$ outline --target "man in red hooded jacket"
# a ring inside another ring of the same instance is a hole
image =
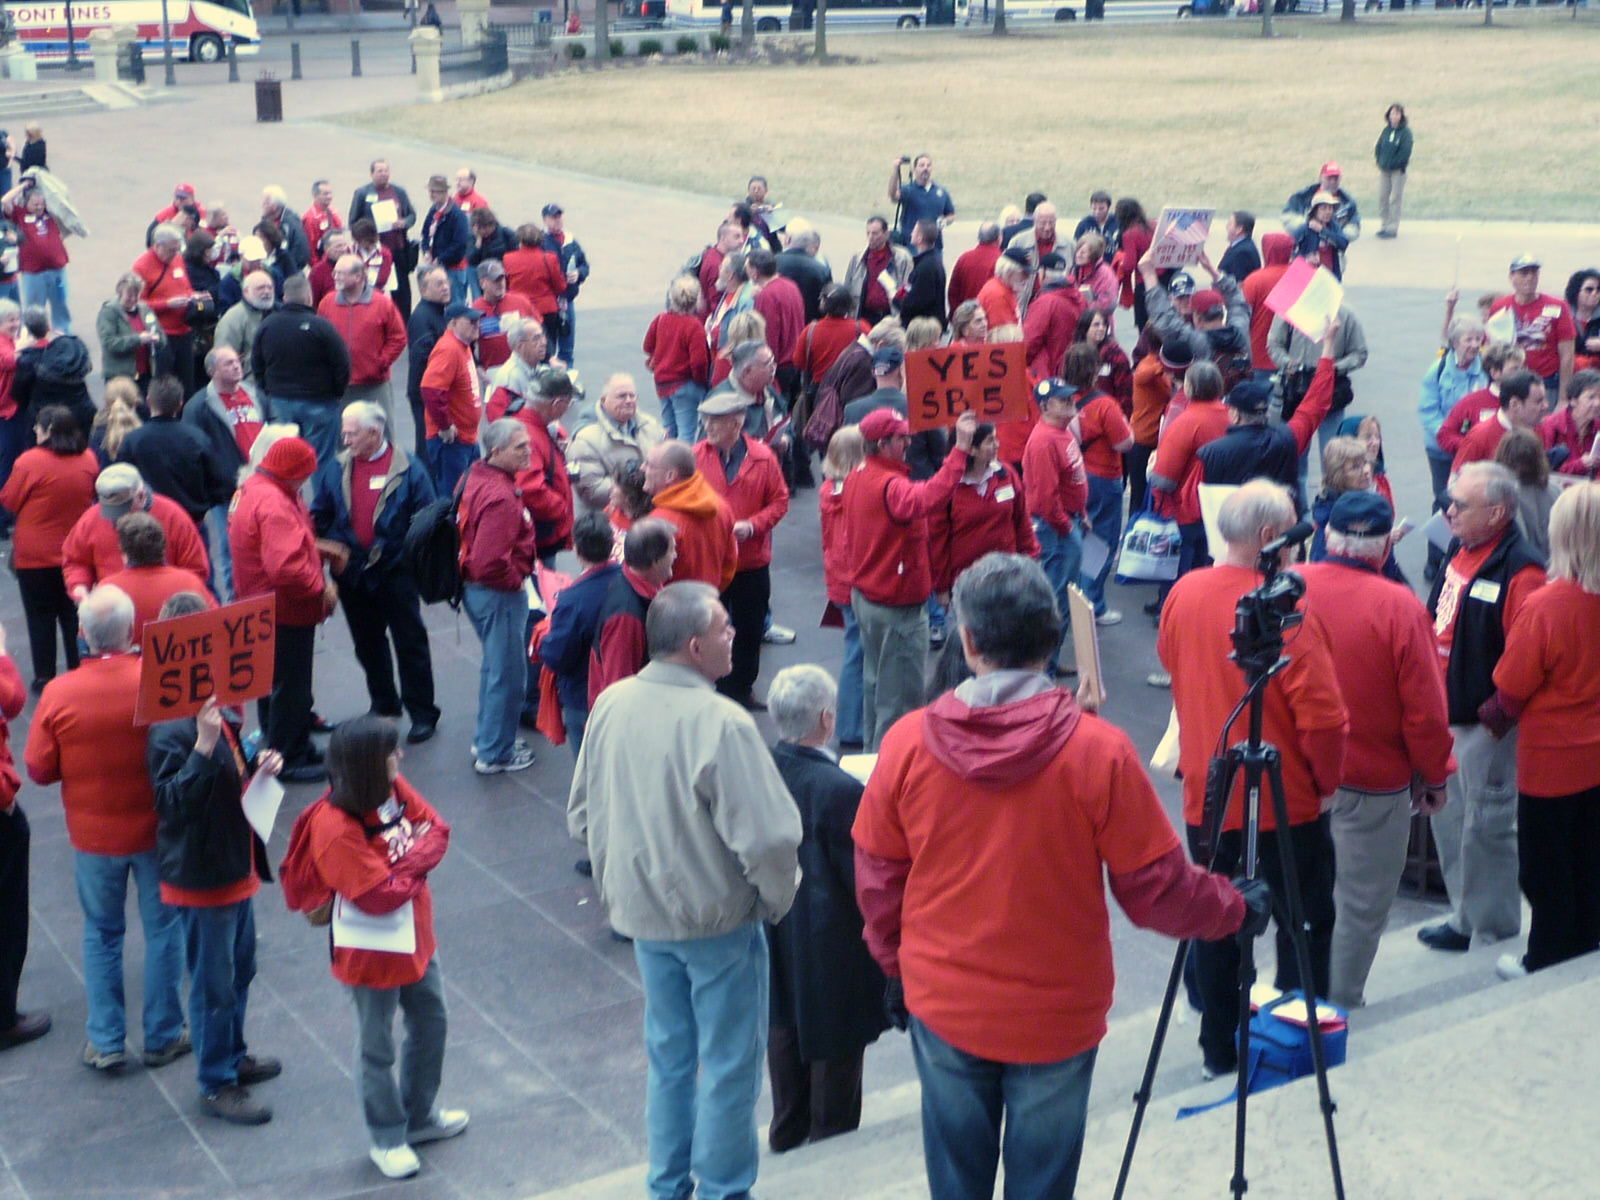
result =
[[[889,977],[888,1008],[897,1027],[910,1029],[923,1096],[923,1140],[933,1200],[992,1195],[1004,1112],[1006,1188],[1016,1195],[1073,1195],[1096,1048],[1106,1032],[1113,987],[1112,950],[1103,877],[1133,924],[1179,938],[1255,935],[1264,927],[1271,898],[1260,880],[1234,886],[1189,862],[1127,735],[1079,707],[1045,670],[1063,629],[1050,582],[1038,564],[1020,555],[993,553],[979,560],[958,579],[953,596],[964,654],[976,677],[896,723],[885,738],[854,822],[856,889],[868,948]]]
[[[258,703],[266,747],[279,751],[285,764],[280,777],[289,782],[311,782],[326,778],[321,752],[311,744],[313,652],[316,626],[331,614],[337,602],[337,585],[326,579],[309,512],[299,493],[318,465],[311,443],[299,438],[284,438],[271,445],[256,472],[245,480],[235,497],[228,521],[236,594],[247,597],[271,591],[276,597],[276,626],[273,687],[270,696]]]

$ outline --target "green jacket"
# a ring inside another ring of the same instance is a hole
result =
[[[1395,128],[1386,125],[1378,138],[1375,149],[1376,164],[1381,170],[1392,171],[1406,171],[1412,153],[1413,137],[1411,130],[1405,125]]]
[[[135,377],[139,337],[130,324],[125,311],[118,300],[112,299],[104,303],[97,317],[96,330],[101,347],[103,377],[109,379],[119,376]],[[148,304],[139,301],[138,313],[144,328],[162,335],[150,346],[152,370],[159,350],[165,345],[166,339],[161,330],[155,314]]]

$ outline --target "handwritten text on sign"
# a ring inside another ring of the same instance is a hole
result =
[[[136,723],[143,725],[193,715],[210,696],[215,695],[223,706],[267,695],[271,691],[274,671],[275,596],[267,595],[246,599],[224,607],[146,625],[142,635],[142,661]]]
[[[1026,366],[1026,348],[1022,341],[973,346],[955,345],[911,352],[906,358],[909,425],[915,431],[954,425],[963,412],[973,411],[981,422],[1028,420],[1032,404]]]

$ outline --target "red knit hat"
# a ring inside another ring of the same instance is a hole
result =
[[[317,458],[314,449],[306,440],[296,437],[287,437],[276,441],[268,450],[261,462],[262,469],[282,480],[291,481],[307,479],[316,472]]]

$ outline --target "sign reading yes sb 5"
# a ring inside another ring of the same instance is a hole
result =
[[[1011,342],[980,345],[953,345],[910,352],[906,359],[909,426],[915,431],[954,425],[963,412],[972,411],[980,422],[1026,421],[1030,417],[1032,404],[1024,342]]]
[[[192,715],[214,694],[223,707],[269,694],[273,684],[276,623],[276,597],[270,594],[251,598],[211,610],[147,624],[141,634],[141,676],[135,722],[142,726]]]

